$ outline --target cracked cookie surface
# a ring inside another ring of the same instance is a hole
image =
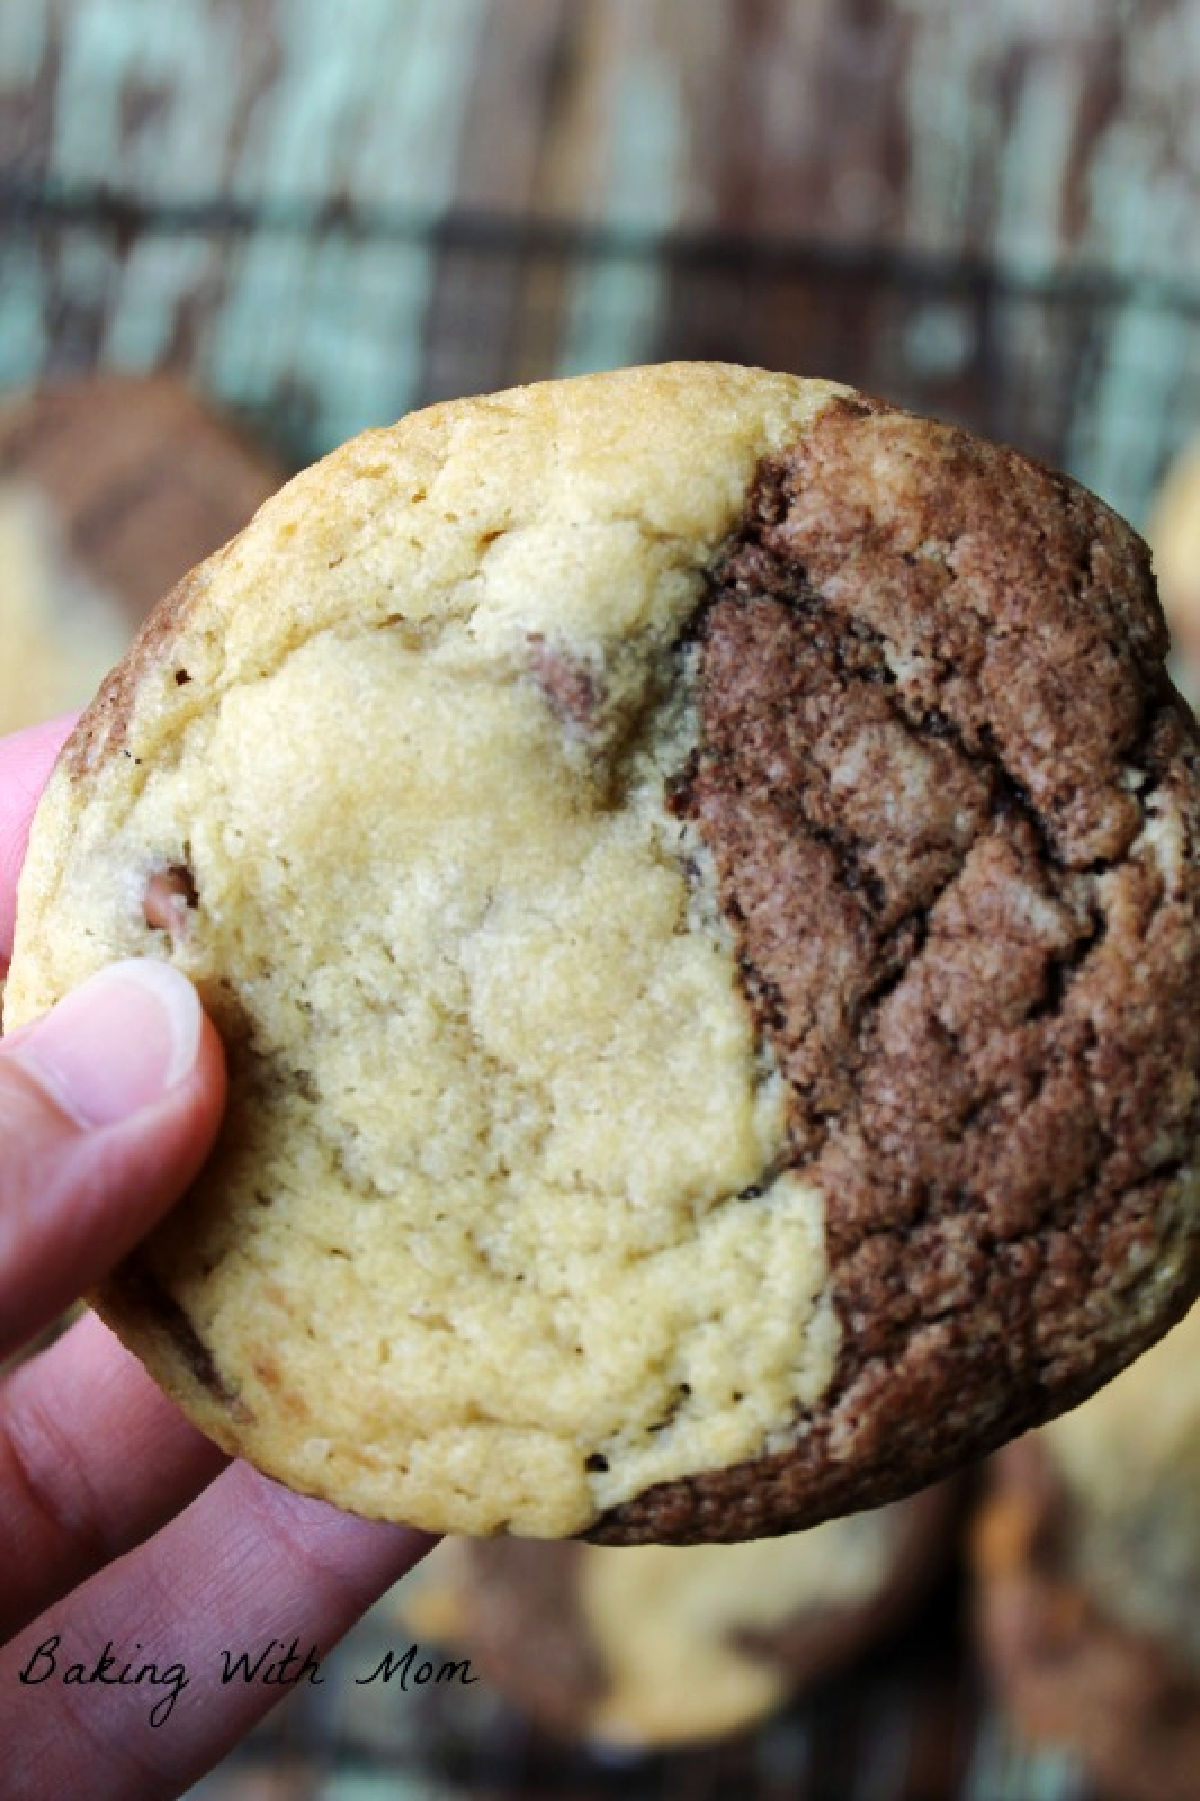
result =
[[[235,1097],[217,1155],[193,1192],[100,1298],[105,1314],[207,1431],[289,1482],[358,1509],[450,1531],[681,1540],[781,1531],[905,1492],[1092,1388],[1172,1323],[1197,1285],[1196,769],[1195,734],[1161,672],[1163,634],[1143,551],[1131,532],[1079,488],[1016,457],[821,384],[714,366],[666,366],[450,404],[355,441],[286,488],[240,539],[181,585],[79,727],[39,812],[22,889],[8,1022],[28,1017],[111,955],[168,954],[196,980],[227,1041]]]
[[[766,464],[715,581],[701,631],[701,743],[671,801],[714,850],[724,913],[735,920],[745,986],[789,1088],[788,1163],[824,1194],[831,1290],[844,1333],[834,1383],[799,1444],[751,1471],[725,1470],[623,1507],[601,1534],[701,1530],[709,1508],[751,1533],[783,1510],[869,1487],[880,1501],[939,1466],[944,1434],[1008,1437],[1073,1399],[1163,1329],[1159,1306],[1184,1307],[1196,1281],[1194,1150],[1198,1117],[1197,750],[1194,728],[1160,669],[1166,643],[1143,546],[1105,507],[1073,483],[961,432],[854,401],[834,402],[801,445]]]

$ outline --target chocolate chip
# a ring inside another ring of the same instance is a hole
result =
[[[185,864],[174,864],[153,873],[147,881],[143,903],[143,914],[147,925],[156,930],[162,930],[173,936],[179,935],[185,928],[187,912],[197,910],[199,903],[198,893],[192,871]]]
[[[597,725],[601,710],[602,690],[595,676],[582,665],[547,645],[541,633],[531,633],[528,638],[531,668],[538,683],[555,713],[565,722],[587,733]]]

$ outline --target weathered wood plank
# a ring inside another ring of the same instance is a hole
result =
[[[953,0],[340,0],[14,0],[0,18],[0,382],[100,365],[183,368],[224,398],[274,419],[303,456],[423,398],[653,355],[722,354],[836,374],[990,428],[1074,467],[1133,511],[1200,411],[1195,322],[1200,314],[1200,5],[1192,0],[1020,0],[990,7]],[[737,247],[800,247],[784,262],[756,262]],[[665,247],[692,237],[703,255],[670,255]]]
[[[1200,10],[1192,0],[1070,0],[963,6],[956,0],[616,0],[341,0],[172,0],[31,0],[0,10],[0,151],[5,169],[71,189],[95,183],[162,205],[227,196],[245,203],[403,207],[434,214],[445,200],[503,215],[655,222],[878,242],[1199,277],[1200,238],[1184,229],[1200,193]],[[649,159],[635,190],[614,194],[602,174],[626,134],[651,134],[662,111],[679,119],[678,155]],[[614,110],[603,98],[620,90],[628,99]]]

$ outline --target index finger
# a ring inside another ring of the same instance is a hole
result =
[[[0,976],[6,970],[12,951],[17,879],[24,856],[33,814],[56,757],[74,723],[75,715],[68,715],[0,739]]]

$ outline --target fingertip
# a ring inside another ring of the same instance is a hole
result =
[[[214,1145],[226,1098],[225,1064],[221,1041],[191,982],[164,961],[137,959],[108,966],[69,994],[49,1013],[0,1047],[0,1275],[18,1300],[0,1338],[31,1332],[70,1300],[94,1287],[190,1186]]]
[[[175,1005],[186,994],[192,1014],[179,1022],[176,1050],[164,1054],[168,1065],[173,1054],[180,1060],[172,1077],[169,1067],[158,1099],[136,1112],[128,1109],[99,1135],[137,1175],[144,1210],[139,1232],[147,1230],[198,1175],[218,1138],[228,1096],[227,1058],[221,1037],[192,983],[171,965],[148,959],[109,967],[118,978],[133,974],[163,995],[177,990]],[[196,1032],[185,1057],[186,1043],[190,1029]]]
[[[202,1012],[200,1035],[195,1067],[191,1079],[191,1113],[202,1159],[206,1155],[216,1137],[226,1105],[228,1086],[227,1064],[223,1042],[210,1016]]]
[[[87,1131],[126,1123],[142,1112],[157,1108],[180,1088],[197,1086],[205,1015],[193,984],[169,963],[155,958],[132,958],[106,965],[59,1001],[27,1034],[8,1045],[4,1062],[20,1064],[57,1103],[63,1114]]]

